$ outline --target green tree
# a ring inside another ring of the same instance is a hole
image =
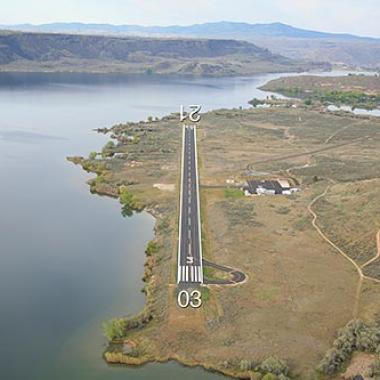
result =
[[[256,98],[254,98],[248,102],[251,106],[256,107],[259,105],[263,104],[264,103],[263,101]]]
[[[104,334],[109,341],[111,341],[117,339],[121,339],[125,336],[126,330],[126,322],[124,319],[120,318],[114,318],[103,323],[103,330]]]
[[[245,371],[247,371],[251,369],[251,362],[245,359],[244,359],[240,361],[240,370]]]
[[[147,256],[151,256],[158,252],[159,251],[159,247],[157,243],[155,241],[151,240],[148,244],[145,252]]]
[[[288,367],[284,361],[274,356],[271,356],[263,361],[260,365],[259,367],[262,372],[267,373],[271,373],[277,375],[278,375],[282,374],[287,375],[289,371]]]
[[[102,156],[104,157],[108,157],[113,155],[112,151],[111,153],[110,151],[115,148],[115,143],[111,140],[105,144],[105,145],[102,150]]]
[[[304,100],[304,104],[307,106],[308,106],[312,105],[312,101],[311,98],[308,98]]]
[[[277,376],[271,373],[267,373],[262,379],[263,380],[276,380],[278,379]]]
[[[115,143],[111,140],[107,142],[103,149],[113,149],[115,147]]]
[[[332,374],[338,370],[342,365],[342,364],[349,359],[354,351],[362,351],[372,353],[378,352],[380,345],[380,327],[367,325],[362,320],[355,320],[350,322],[343,328],[338,331],[338,336],[334,342],[332,348],[327,351],[324,357],[317,367],[317,370],[325,374]]]
[[[122,213],[123,217],[132,216],[134,211],[140,212],[143,208],[141,204],[136,198],[128,189],[125,185],[120,188],[119,200],[122,205]]]
[[[90,151],[89,158],[91,160],[92,160],[96,159],[97,155],[97,152],[92,151],[91,153]]]

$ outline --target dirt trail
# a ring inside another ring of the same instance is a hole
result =
[[[312,207],[317,201],[325,196],[328,192],[330,188],[330,183],[324,191],[324,192],[317,196],[311,201],[307,207],[309,212],[313,217],[312,224],[313,226],[321,237],[336,250],[348,261],[353,265],[357,272],[359,276],[359,278],[356,292],[355,301],[353,312],[353,317],[357,318],[359,307],[362,286],[364,279],[378,283],[380,283],[380,280],[367,276],[363,274],[362,267],[360,266],[340,248],[325,235],[320,228],[317,223],[318,215],[313,211]],[[364,265],[365,266],[377,259],[380,255],[380,230],[377,235],[378,248],[378,252],[376,256]]]
[[[341,132],[345,130],[350,127],[351,127],[353,126],[349,125],[347,126],[346,126],[340,129],[335,132],[324,141],[324,144],[327,144],[335,137]]]

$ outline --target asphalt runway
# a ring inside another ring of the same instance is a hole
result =
[[[196,128],[192,126],[184,126],[183,137],[181,180],[181,193],[180,208],[178,262],[178,266],[177,283],[203,283],[202,251],[201,242],[200,215],[199,192],[199,186],[197,162],[196,133]]]

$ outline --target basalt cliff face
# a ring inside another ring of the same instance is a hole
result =
[[[119,72],[135,74],[177,74],[200,75],[244,75],[265,72],[303,71],[322,66],[318,64],[312,64],[296,61],[271,52],[246,41],[211,39],[170,38],[117,37],[89,35],[8,32],[0,32],[0,71],[63,71],[86,72]]]

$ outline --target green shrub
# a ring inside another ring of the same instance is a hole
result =
[[[159,247],[157,243],[153,240],[149,242],[145,251],[145,252],[147,256],[151,256],[159,251]]]
[[[265,101],[255,98],[254,98],[248,102],[252,107],[257,107],[259,105],[265,104]]]
[[[276,378],[279,380],[290,380],[290,378],[283,374],[281,374]]]
[[[308,106],[312,105],[312,100],[309,98],[308,98],[304,100],[304,105]]]
[[[117,339],[121,339],[125,336],[126,330],[126,320],[121,318],[115,318],[110,320],[103,323],[103,330],[104,334],[110,342],[111,341]]]
[[[89,158],[91,160],[92,160],[96,159],[97,155],[97,152],[93,152],[95,151],[91,152],[90,151]]]
[[[105,183],[105,181],[106,181],[104,176],[102,175],[98,175],[95,179],[95,181],[94,179],[95,184]]]
[[[108,141],[102,149],[102,156],[105,157],[111,157],[113,154],[112,150],[115,148],[115,143],[111,140],[112,141]]]
[[[107,142],[103,148],[103,150],[113,149],[115,147],[115,143],[111,140]]]
[[[338,331],[338,336],[334,342],[332,348],[327,351],[324,357],[317,367],[318,371],[329,375],[334,373],[341,368],[342,364],[348,360],[354,351],[361,351],[370,353],[379,352],[380,350],[380,326],[372,326],[366,325],[362,320],[355,320],[350,322],[343,328]]]
[[[371,366],[369,373],[370,378],[376,379],[374,380],[380,379],[380,358],[378,358]]]
[[[276,357],[272,356],[264,360],[259,366],[260,370],[264,373],[268,373],[272,374],[279,375],[281,374],[286,375],[289,373],[289,369],[286,363],[282,360]]]
[[[131,192],[124,186],[120,187],[119,200],[122,205],[122,215],[126,217],[126,216],[130,216],[133,214],[133,210],[138,212],[140,211],[144,208],[141,204]]]
[[[263,380],[276,380],[278,379],[277,376],[271,373],[267,373],[262,379]]]
[[[158,225],[157,228],[157,230],[161,232],[161,231],[165,231],[169,229],[170,225],[170,224],[167,218],[166,218],[162,220],[161,221]]]
[[[291,211],[288,207],[282,206],[280,207],[275,211],[279,214],[280,214],[284,215],[289,214],[290,210]]]
[[[241,359],[240,366],[240,370],[243,371],[249,371],[252,367],[252,363],[248,360],[243,359],[242,361]]]
[[[210,297],[210,289],[208,287],[204,287],[204,285],[201,289],[201,296],[202,302],[206,302],[209,301]]]

